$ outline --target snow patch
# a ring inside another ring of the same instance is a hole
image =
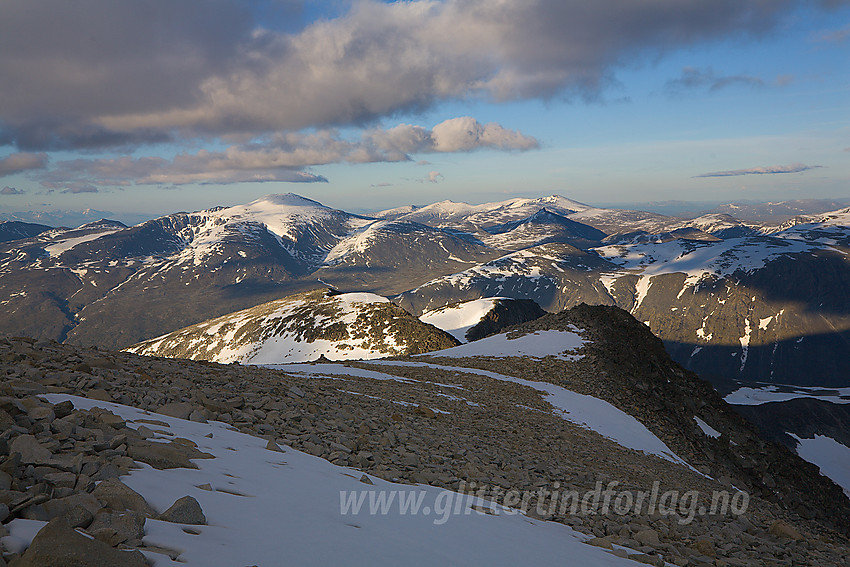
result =
[[[721,433],[709,425],[704,421],[698,417],[694,415],[694,420],[703,432],[706,435],[713,438],[719,438],[721,435]]]
[[[822,474],[841,486],[847,496],[850,497],[850,448],[829,437],[817,435],[812,439],[800,438],[791,433],[787,433],[798,441],[796,452],[802,458],[818,466]]]
[[[259,565],[329,565],[370,566],[376,563],[412,565],[557,564],[567,557],[576,564],[609,567],[628,567],[635,563],[584,543],[587,537],[562,524],[535,520],[519,514],[465,513],[470,504],[490,505],[463,497],[461,513],[449,516],[441,525],[442,510],[452,509],[462,496],[436,487],[399,485],[372,476],[373,487],[359,482],[363,472],[339,466],[284,446],[285,454],[265,449],[267,441],[235,431],[224,423],[201,424],[158,415],[174,435],[191,440],[216,458],[197,460],[198,469],[155,470],[146,464],[121,479],[161,512],[179,498],[189,494],[199,501],[209,525],[197,526],[198,535],[185,533],[181,524],[147,520],[144,543],[181,551],[177,562],[158,554],[146,554],[156,567],[184,565],[192,566]],[[402,492],[422,496],[418,514],[401,512],[398,503],[387,507],[387,513],[370,513],[368,498],[359,513],[342,513],[344,495],[356,495],[369,490]],[[77,408],[104,407],[130,421],[150,417],[149,413],[134,408],[65,395],[47,395],[53,404],[70,398]],[[13,534],[31,536],[36,525],[15,519],[9,526]],[[212,491],[197,488],[210,483]]]
[[[505,298],[485,298],[451,305],[425,313],[418,318],[425,323],[430,324],[449,333],[462,343],[466,343],[466,332],[481,321],[494,307],[498,301]]]
[[[432,352],[416,356],[441,356],[455,358],[481,356],[501,358],[512,356],[526,356],[540,358],[552,355],[559,359],[572,361],[580,359],[583,355],[570,353],[582,347],[586,342],[577,332],[553,330],[545,330],[532,333],[512,338],[505,334],[495,335],[455,347],[439,351]]]

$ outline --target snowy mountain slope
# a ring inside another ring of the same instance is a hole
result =
[[[580,211],[591,210],[587,205],[556,195],[534,199],[519,198],[498,202],[475,205],[445,201],[417,208],[409,213],[396,217],[399,220],[406,220],[443,228],[463,228],[469,225],[485,228],[514,221],[519,221],[533,215],[544,208],[561,215],[567,215]],[[379,217],[385,215],[394,216],[397,209],[375,213]]]
[[[850,280],[850,214],[846,209],[799,219],[768,234],[741,236],[759,228],[716,213],[688,221],[636,211],[591,208],[558,196],[474,205],[447,202],[386,213],[397,220],[378,220],[352,215],[294,195],[266,197],[245,205],[169,215],[129,228],[112,226],[75,233],[53,231],[0,245],[0,332],[122,347],[216,317],[317,287],[317,280],[344,291],[393,295],[401,306],[415,314],[460,302],[495,296],[528,299],[553,312],[578,303],[615,304],[633,313],[666,341],[677,360],[717,381],[732,378],[846,386],[843,369],[850,363],[850,305],[845,291]],[[601,232],[611,235],[596,245],[594,240]]]
[[[69,231],[49,231],[33,238],[11,242],[0,248],[0,289],[13,297],[0,324],[0,332],[28,331],[31,335],[122,347],[187,325],[316,286],[315,278],[308,276],[322,265],[329,250],[353,231],[372,220],[333,209],[293,194],[268,196],[244,205],[169,215],[130,227],[91,224]],[[12,290],[27,289],[27,295],[12,296]]]
[[[530,300],[494,297],[453,304],[421,314],[420,320],[446,331],[462,343],[479,339],[496,333],[509,326],[519,324],[541,316],[546,313],[537,304]]]
[[[605,238],[606,234],[594,228],[571,220],[558,214],[543,208],[530,216],[523,219],[489,227],[486,229],[490,236],[483,238],[483,242],[494,248],[513,251],[531,247],[551,242],[565,242],[580,248],[588,248],[596,245]]]
[[[360,359],[402,355],[454,345],[452,338],[435,328],[420,322],[382,297],[366,293],[336,294],[325,289],[292,296],[214,319],[129,347],[126,351],[146,355],[186,358],[224,363],[262,364],[313,361],[322,356],[331,360]]]
[[[550,243],[512,253],[497,259],[451,275],[441,277],[399,295],[395,300],[403,307],[413,313],[420,313],[454,303],[482,298],[503,296],[524,299],[531,299],[546,310],[553,311],[563,308],[574,298],[583,298],[587,302],[603,303],[611,301],[605,288],[597,279],[596,272],[608,269],[615,269],[614,265],[594,254],[582,251],[568,244]]]
[[[756,204],[750,203],[734,203],[721,205],[710,211],[714,213],[729,214],[746,221],[775,224],[784,222],[793,217],[817,215],[845,207],[850,203],[846,200],[805,199]]]
[[[549,330],[536,332],[519,336],[500,334],[487,337],[459,346],[427,353],[431,356],[454,358],[473,357],[485,357],[502,358],[510,356],[538,358],[549,356],[565,360],[576,360],[583,355],[573,353],[584,345],[584,340],[574,331]]]
[[[372,292],[390,295],[427,281],[439,275],[448,274],[502,255],[503,252],[488,246],[472,236],[408,221],[376,221],[357,230],[350,236],[340,241],[328,254],[323,267],[314,273],[315,277],[336,288],[346,290],[368,290]]]
[[[802,458],[818,466],[822,474],[832,479],[850,496],[850,388],[810,388],[779,384],[755,384],[738,388],[725,396],[724,400],[758,427],[763,437],[785,445]]]
[[[412,312],[431,311],[452,303],[496,296],[532,299],[551,312],[580,303],[615,304],[631,312],[661,337],[679,362],[719,382],[725,379],[768,380],[802,384],[847,385],[842,366],[849,363],[850,308],[845,291],[850,277],[846,239],[850,231],[850,214],[842,210],[766,235],[730,238],[729,231],[737,230],[728,219],[714,217],[697,219],[691,228],[681,227],[662,234],[635,233],[621,241],[592,248],[584,258],[565,249],[543,252],[543,247],[526,249],[452,275],[438,278],[398,295],[397,302]],[[709,235],[707,231],[727,234],[725,240]],[[813,363],[819,371],[809,372]]]
[[[436,310],[423,313],[419,318],[423,322],[433,325],[449,333],[461,343],[467,342],[466,333],[483,319],[494,307],[501,298],[484,298],[447,306]]]

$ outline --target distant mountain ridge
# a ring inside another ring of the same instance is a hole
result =
[[[416,316],[455,303],[491,297],[529,299],[554,312],[582,303],[620,306],[645,323],[664,340],[676,360],[718,382],[727,379],[842,385],[850,358],[850,302],[846,295],[850,274],[847,257],[850,240],[850,211],[843,209],[808,217],[798,216],[781,225],[744,222],[726,214],[711,214],[688,220],[639,211],[594,208],[557,195],[474,205],[446,201],[432,205],[401,207],[367,217],[348,213],[293,194],[271,195],[243,205],[168,215],[132,227],[100,222],[70,230],[58,229],[0,244],[0,290],[6,297],[0,304],[0,332],[54,338],[74,343],[124,347],[188,326],[297,293],[329,286],[344,292],[367,292],[387,296]]]

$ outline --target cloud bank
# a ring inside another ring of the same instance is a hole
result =
[[[32,170],[44,169],[47,165],[48,161],[48,157],[46,153],[15,153],[0,159],[0,177],[6,176]]]
[[[848,3],[844,0],[654,0],[643,2],[612,0],[420,0],[405,2],[356,1],[342,17],[317,21],[297,30],[266,29],[255,20],[251,3],[234,0],[192,0],[157,3],[154,11],[146,1],[77,0],[8,0],[0,20],[0,143],[28,150],[133,146],[199,136],[266,135],[274,132],[368,124],[400,112],[428,109],[439,101],[476,98],[498,101],[566,96],[595,96],[609,81],[617,66],[680,47],[735,34],[758,34],[771,30],[790,10],[813,3],[827,7]],[[487,132],[465,142],[447,133],[458,149],[488,140]],[[281,2],[281,22],[297,3]],[[501,147],[497,134],[489,147]]]
[[[97,185],[125,186],[130,185],[180,185],[192,183],[222,184],[240,182],[327,182],[326,178],[309,171],[309,167],[343,162],[363,163],[412,161],[410,154],[470,151],[488,148],[522,151],[538,147],[538,140],[494,123],[482,124],[469,116],[446,120],[430,129],[419,126],[403,124],[387,130],[375,128],[364,133],[360,139],[350,140],[341,137],[333,130],[324,130],[312,133],[279,133],[261,141],[235,145],[218,152],[202,150],[192,154],[182,153],[169,160],[162,157],[86,159],[71,160],[57,163],[52,169],[39,173],[36,177],[44,187],[74,193],[89,192]]]
[[[695,176],[696,178],[709,177],[722,177],[735,176],[797,173],[822,167],[818,165],[811,166],[800,163],[770,166],[726,171],[722,171],[706,173]]]

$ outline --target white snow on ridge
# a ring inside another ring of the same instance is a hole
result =
[[[677,240],[661,243],[641,243],[626,245],[611,245],[593,249],[606,259],[628,270],[635,270],[646,276],[675,273],[684,273],[693,277],[698,277],[705,273],[720,276],[730,275],[738,270],[752,271],[763,267],[771,260],[781,255],[809,252],[823,247],[815,244],[799,241],[774,238],[770,239],[735,238],[711,243]]]
[[[829,437],[817,435],[812,439],[804,439],[789,433],[793,437],[799,442],[795,452],[802,458],[818,466],[821,473],[843,488],[846,495],[850,498],[850,448]]]
[[[179,346],[184,353],[179,355],[226,364],[236,362],[243,364],[272,364],[306,362],[317,359],[321,354],[332,360],[376,358],[396,354],[392,337],[385,337],[383,347],[372,348],[368,338],[352,338],[341,341],[318,339],[309,341],[300,336],[292,325],[281,327],[282,322],[307,308],[306,316],[313,316],[309,305],[304,300],[284,299],[224,316],[155,338],[124,350],[138,354],[159,355]],[[315,317],[312,323],[319,329],[325,324],[353,325],[362,311],[372,305],[390,303],[387,298],[372,293],[347,293],[327,297],[316,305],[320,307],[330,307],[334,315]]]
[[[850,388],[808,387],[785,385],[770,385],[756,388],[748,386],[740,388],[725,396],[724,400],[728,403],[734,405],[759,405],[771,402],[779,402],[802,398],[818,399],[838,404],[845,404],[850,403]]]
[[[526,380],[475,368],[446,366],[421,362],[383,361],[371,361],[369,364],[393,366],[420,366],[481,375],[530,387],[547,394],[544,399],[554,406],[556,415],[570,422],[594,431],[626,448],[657,456],[695,471],[688,463],[678,456],[638,420],[608,402],[592,396],[577,393],[562,387],[545,382]],[[487,339],[468,344],[474,345]]]
[[[703,420],[696,416],[693,418],[704,434],[710,437],[715,438],[719,438],[721,435],[721,433],[709,425]]]
[[[526,356],[540,358],[551,355],[563,360],[576,360],[582,358],[582,354],[574,354],[570,352],[582,347],[586,341],[576,332],[553,330],[545,330],[523,335],[516,338],[510,338],[505,334],[493,335],[476,341],[451,348],[415,356],[440,356],[458,358],[480,356],[501,358],[512,356]]]
[[[368,251],[370,244],[377,240],[379,234],[382,229],[389,225],[391,221],[382,220],[373,222],[357,229],[348,237],[342,240],[329,251],[325,259],[325,263],[330,264],[337,262],[349,255],[355,253],[363,253]]]
[[[82,236],[70,238],[56,242],[45,247],[44,250],[52,257],[58,256],[67,251],[80,244],[98,239],[103,236],[117,232],[118,229],[92,233]]]
[[[400,485],[372,477],[373,486],[359,482],[362,473],[289,448],[283,454],[265,449],[266,440],[239,433],[222,423],[201,424],[155,414],[156,419],[169,423],[167,430],[175,436],[189,439],[216,458],[195,460],[199,468],[158,470],[146,465],[121,479],[161,512],[182,496],[191,495],[199,501],[209,524],[195,527],[198,535],[186,533],[182,524],[147,519],[144,544],[181,551],[177,562],[167,556],[147,551],[146,557],[156,567],[183,565],[205,567],[244,565],[323,565],[370,566],[377,564],[421,566],[444,565],[506,565],[562,563],[566,556],[575,564],[608,567],[628,567],[635,563],[581,542],[590,538],[562,524],[538,521],[502,508],[499,514],[466,513],[471,503],[488,506],[485,502],[461,500],[461,495],[435,487]],[[132,420],[152,417],[148,412],[125,406],[66,395],[46,395],[53,403],[69,399],[79,408],[104,407],[123,417],[133,427]],[[369,494],[397,492],[386,513],[370,513]],[[342,512],[347,496],[356,496],[366,494],[360,513]],[[400,512],[399,497],[419,497],[418,513]],[[15,520],[8,525],[13,535],[33,531],[31,521]],[[446,514],[457,506],[461,514]],[[209,483],[214,490],[199,489]]]
[[[466,343],[466,332],[481,321],[493,308],[498,301],[505,298],[494,297],[496,298],[484,298],[446,306],[423,314],[418,318],[423,322],[433,325],[449,333],[462,343]]]

